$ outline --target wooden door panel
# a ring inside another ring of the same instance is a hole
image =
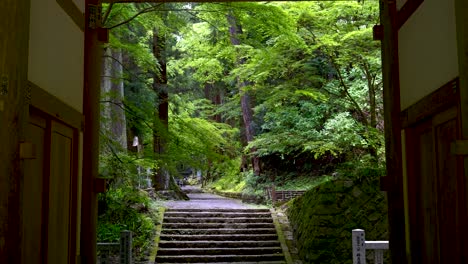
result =
[[[73,139],[73,129],[56,122],[52,122],[51,145],[50,162],[51,166],[49,183],[49,218],[48,239],[49,243],[48,248],[48,263],[54,264],[65,263],[69,262],[70,229],[72,201],[71,193],[73,173]]]
[[[458,229],[458,207],[457,160],[450,150],[450,145],[457,137],[458,122],[455,108],[434,115],[425,120],[405,129],[408,139],[406,143],[408,178],[408,188],[410,219],[410,231],[412,263],[459,263],[457,258],[460,254]]]
[[[419,234],[421,238],[421,243],[422,263],[438,263],[437,261],[439,257],[438,251],[437,224],[437,216],[438,212],[437,207],[436,197],[434,196],[437,192],[434,169],[434,161],[433,157],[434,153],[433,149],[433,134],[432,130],[425,130],[420,136],[420,154],[421,158],[419,166],[420,172],[419,178],[420,182],[420,188],[418,191],[419,205],[418,211],[421,225],[420,227],[421,231]]]
[[[458,263],[457,258],[459,255],[459,243],[454,242],[459,240],[458,236],[457,217],[458,200],[457,183],[457,163],[456,156],[450,152],[450,144],[456,140],[457,132],[457,126],[456,113],[444,113],[439,117],[443,117],[440,121],[434,124],[436,144],[437,178],[438,188],[437,192],[438,196],[439,226],[439,232],[441,259],[442,263]],[[438,119],[436,116],[435,121]]]
[[[434,174],[434,162],[433,131],[430,123],[426,122],[418,125],[407,130],[408,143],[407,150],[408,183],[409,191],[410,221],[411,247],[413,259],[412,263],[438,263],[439,256],[438,251],[437,226],[437,208],[436,199],[434,195],[437,190]]]
[[[24,161],[23,213],[23,230],[22,259],[23,263],[40,263],[42,257],[41,253],[42,225],[42,213],[43,215],[42,199],[43,191],[45,150],[46,134],[46,120],[38,115],[30,114],[30,122],[27,126],[25,137],[27,141],[32,143],[35,147],[36,155],[35,159],[29,159]]]

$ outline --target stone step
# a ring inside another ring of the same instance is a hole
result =
[[[173,217],[165,217],[164,219],[164,223],[271,223],[274,221],[270,218],[262,217],[263,218],[241,217],[231,217],[227,218],[221,217],[217,217],[195,218]]]
[[[257,262],[264,261],[262,262],[271,261],[284,261],[284,257],[283,254],[266,254],[262,255],[173,255],[167,256],[157,255],[155,263],[195,263],[200,262],[204,263],[221,262],[233,263],[238,262],[242,263],[253,262]]]
[[[219,248],[244,248],[248,247],[252,248],[257,247],[280,247],[280,244],[278,240],[252,241],[245,241],[241,240],[235,241],[210,241],[206,240],[192,241],[171,241],[161,240],[159,243],[159,248]],[[228,239],[230,237],[225,237]]]
[[[208,212],[195,212],[173,211],[167,211],[164,213],[164,217],[171,217],[194,218],[205,218],[210,217],[233,218],[240,217],[259,218],[271,218],[271,213],[269,212],[214,212],[216,211]]]
[[[202,262],[190,263],[193,264],[233,264],[231,263],[238,264],[285,264],[288,262],[282,261],[259,261],[251,262],[241,261],[239,262],[236,261],[232,262]],[[165,263],[156,263],[159,264],[167,264],[167,262],[163,262]]]
[[[274,254],[278,254],[282,252],[281,247],[255,247],[233,248],[158,248],[158,254],[165,256],[171,255],[255,255]]]
[[[204,212],[210,213],[208,212],[221,212],[248,213],[270,213],[270,209],[263,208],[255,209],[199,209],[189,208],[185,209],[181,208],[169,208],[165,210],[167,211],[166,212]]]
[[[238,264],[285,264],[288,262],[282,261],[254,261],[256,262],[243,261],[237,262],[239,261],[235,261],[233,262],[202,262],[190,263],[193,264],[233,264],[231,263]],[[159,264],[168,264],[165,262],[163,263],[156,263]]]
[[[276,234],[276,229],[274,228],[231,228],[218,229],[214,228],[208,229],[173,229],[163,228],[162,234],[167,234],[190,235],[205,235],[236,234],[238,235],[243,234]]]
[[[155,263],[200,263],[223,264],[234,263],[251,264],[255,263],[274,264],[285,264],[285,258],[282,251],[281,244],[278,239],[275,226],[269,209],[166,209],[164,216],[158,249]],[[207,195],[193,195],[193,198],[202,200],[207,199]]]
[[[212,229],[216,228],[223,229],[227,228],[230,229],[235,229],[258,228],[274,228],[274,224],[272,223],[167,223],[163,222],[162,228],[165,229]]]
[[[196,234],[188,235],[166,234],[161,234],[160,240],[169,241],[226,241],[227,239],[225,234]],[[256,241],[254,240],[264,241],[277,240],[277,236],[276,233],[264,234],[257,234],[228,234],[228,239],[231,241]]]

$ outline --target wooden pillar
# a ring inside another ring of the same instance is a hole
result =
[[[21,263],[22,211],[22,192],[23,174],[20,157],[19,148],[20,142],[23,138],[23,128],[27,118],[28,111],[27,94],[26,89],[27,85],[29,34],[30,0],[0,0],[0,142],[0,263]]]
[[[85,124],[83,148],[82,192],[81,230],[80,247],[81,264],[96,264],[96,258],[97,200],[96,186],[95,185],[98,175],[99,143],[100,109],[99,103],[100,93],[100,78],[102,55],[102,50],[99,45],[98,36],[98,31],[99,21],[94,20],[95,24],[90,26],[90,16],[93,6],[99,5],[99,0],[86,0],[85,27],[84,89],[83,98],[83,111],[85,118]]]
[[[384,101],[385,138],[386,152],[386,165],[387,175],[382,183],[383,189],[387,191],[389,226],[389,237],[392,262],[402,264],[407,263],[406,254],[404,202],[403,191],[402,160],[400,113],[401,112],[400,101],[399,69],[398,50],[398,28],[396,18],[396,1],[388,0],[380,0],[380,17],[383,28],[382,55],[382,61]]]
[[[465,17],[468,13],[468,2],[465,0],[455,0],[455,6],[456,24],[457,36],[459,72],[460,105],[461,139],[468,140],[468,22]],[[460,158],[464,168],[460,169],[464,172],[458,174],[457,182],[459,183],[459,211],[461,215],[458,220],[463,233],[459,236],[465,241],[462,241],[461,250],[460,263],[468,263],[468,227],[466,224],[468,220],[468,156],[460,157]]]

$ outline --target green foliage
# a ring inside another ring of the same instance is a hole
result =
[[[182,96],[174,95],[171,107],[168,139],[168,152],[170,155],[159,157],[165,162],[167,167],[174,170],[180,164],[190,167],[202,170],[208,170],[208,160],[216,164],[221,164],[229,159],[238,155],[239,151],[238,146],[235,142],[235,138],[239,130],[223,123],[218,123],[208,118],[212,113],[212,107],[204,100],[191,100],[186,96]]]
[[[224,162],[216,164],[211,171],[212,175],[215,180],[207,186],[213,188],[219,191],[230,192],[242,192],[246,186],[246,182],[244,174],[240,173],[239,169],[241,163],[240,158],[236,158],[238,159],[227,160]]]
[[[352,161],[343,163],[339,165],[337,169],[337,173],[339,176],[341,178],[354,180],[359,182],[364,181],[370,179],[377,179],[386,175],[385,163],[376,163],[374,159],[369,155],[364,155],[359,159]]]
[[[105,25],[112,28],[110,46],[124,50],[125,64],[125,108],[128,126],[133,135],[137,135],[145,146],[142,154],[138,157],[120,153],[114,148],[106,147],[101,173],[111,178],[123,178],[129,184],[135,184],[134,173],[138,164],[154,168],[162,165],[173,175],[177,175],[177,168],[188,167],[208,172],[210,182],[218,179],[217,187],[227,190],[258,190],[270,181],[271,176],[275,174],[280,185],[308,172],[313,176],[331,173],[339,162],[367,159],[381,162],[384,156],[382,91],[379,42],[372,41],[372,26],[378,22],[378,1],[324,1],[318,2],[303,2],[154,4],[114,4]],[[160,67],[152,54],[153,28],[166,36],[166,43],[169,103],[169,126],[167,130],[154,117],[157,99],[152,86],[153,74]],[[248,93],[252,100],[254,140],[246,143],[240,100],[240,93]],[[240,166],[235,165],[242,155],[257,155],[265,162],[263,175],[239,174]],[[227,14],[232,14],[243,30],[239,34],[240,45],[232,45]],[[166,144],[164,153],[152,153],[152,139],[156,135]],[[246,83],[240,92],[238,82]],[[132,18],[130,23],[120,24]]]
[[[275,185],[277,190],[308,190],[313,188],[333,179],[333,177],[328,175],[325,175],[316,177],[312,177],[308,175],[302,175],[304,176],[293,177],[295,178],[283,179],[276,179],[277,184]]]
[[[138,256],[150,249],[155,233],[155,225],[158,218],[156,205],[150,199],[147,193],[128,187],[121,187],[119,188],[112,188],[104,194],[99,194],[100,213],[98,219],[98,228],[97,233],[98,241],[103,242],[115,242],[119,240],[121,231],[125,230],[129,230],[133,232],[133,253]]]

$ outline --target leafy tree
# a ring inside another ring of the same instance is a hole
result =
[[[110,49],[122,51],[122,76],[126,96],[118,104],[126,113],[128,142],[137,135],[145,146],[137,158],[152,161],[153,167],[164,168],[168,175],[176,176],[178,168],[188,166],[202,170],[208,178],[222,174],[221,169],[227,160],[243,160],[243,168],[251,167],[255,181],[265,181],[267,173],[272,180],[277,170],[309,172],[315,168],[368,156],[374,161],[382,161],[383,129],[379,42],[372,41],[372,25],[378,22],[378,3],[374,1],[328,1],[322,2],[217,3],[159,4],[113,4],[111,12],[106,13],[106,26],[112,29]],[[230,176],[233,170],[225,166]]]

